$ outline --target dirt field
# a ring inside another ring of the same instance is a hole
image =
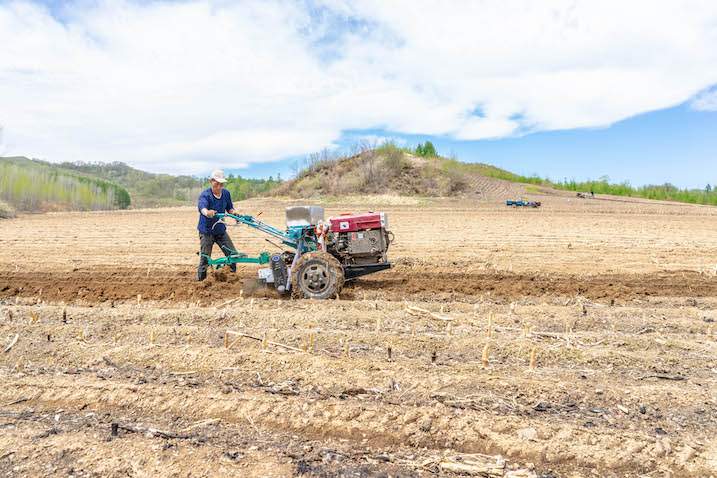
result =
[[[327,215],[371,209],[385,210],[397,239],[388,256],[401,259],[395,268],[348,284],[337,301],[289,300],[265,292],[221,305],[240,296],[243,280],[256,274],[256,267],[246,267],[228,281],[196,284],[196,212],[192,209],[34,215],[0,222],[0,471],[0,476],[452,476],[482,471],[484,476],[529,477],[717,477],[717,341],[710,335],[717,313],[717,208],[612,198],[582,200],[566,194],[529,197],[543,201],[542,209],[513,210],[496,200],[425,200],[386,197],[324,204]],[[252,201],[238,205],[242,213],[259,213],[271,224],[283,227],[283,201]],[[274,248],[263,237],[239,228],[230,230],[238,249],[251,254]],[[256,339],[225,333],[230,329]]]

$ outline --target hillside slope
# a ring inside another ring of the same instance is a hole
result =
[[[391,145],[385,146],[349,157],[328,158],[310,165],[300,172],[297,178],[288,181],[278,188],[272,195],[308,198],[326,196],[343,196],[369,194],[383,194],[405,196],[450,197],[478,198],[503,201],[507,199],[518,198],[530,191],[538,193],[538,188],[514,181],[518,176],[496,167],[479,163],[470,164],[436,156],[426,158],[407,153]],[[544,188],[540,188],[541,193],[553,192]],[[501,179],[493,176],[507,177],[513,180]]]
[[[204,187],[204,180],[185,175],[179,176],[174,176],[167,174],[157,174],[139,170],[121,162],[101,163],[76,162],[52,163],[36,160],[31,160],[60,172],[70,172],[108,181],[118,184],[128,190],[131,196],[132,207],[137,208],[163,206],[173,206],[187,204],[194,201]]]
[[[114,183],[75,172],[53,168],[45,164],[22,157],[0,158],[0,199],[10,205],[14,210],[30,212],[36,212],[52,210],[100,210],[125,209],[130,206],[130,196],[126,189]],[[4,216],[12,216],[3,212]]]

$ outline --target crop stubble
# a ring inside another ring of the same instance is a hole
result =
[[[563,476],[641,476],[706,476],[717,467],[714,439],[717,419],[715,345],[705,333],[715,317],[715,228],[712,208],[570,202],[550,197],[545,210],[515,211],[484,203],[448,202],[422,207],[386,206],[397,240],[389,254],[404,260],[396,269],[357,282],[336,301],[279,300],[275,297],[247,297],[219,310],[211,307],[237,296],[241,281],[194,285],[195,211],[177,210],[31,216],[0,224],[0,295],[0,335],[3,349],[17,333],[21,340],[2,357],[0,405],[28,397],[29,401],[0,408],[0,450],[18,451],[0,459],[0,471],[77,473],[170,475],[185,470],[223,474],[330,474],[342,469],[351,473],[432,474],[437,459],[464,453],[500,454],[513,466]],[[222,419],[196,428],[192,440],[171,440],[129,433],[106,443],[112,421],[178,433],[203,419]],[[286,351],[245,338],[227,351],[223,333],[229,329],[300,348],[315,338],[311,352]],[[249,253],[272,248],[259,236],[232,229],[235,245]],[[241,204],[246,213],[263,210],[268,223],[282,224],[282,202]],[[455,320],[450,335],[441,320],[406,313],[405,302]],[[518,438],[518,429],[535,428],[537,441]],[[535,374],[527,373],[530,351],[537,353]],[[489,367],[483,369],[481,354],[488,342]],[[494,315],[494,336],[488,340],[488,316]]]

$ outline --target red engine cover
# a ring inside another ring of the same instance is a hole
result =
[[[372,213],[370,214],[344,215],[336,217],[330,217],[329,219],[333,232],[347,232],[371,229],[387,228],[387,213]]]

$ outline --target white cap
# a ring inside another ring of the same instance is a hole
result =
[[[228,181],[225,177],[225,173],[221,170],[216,170],[214,171],[213,171],[210,177],[210,179],[212,179],[220,183],[224,183]]]

